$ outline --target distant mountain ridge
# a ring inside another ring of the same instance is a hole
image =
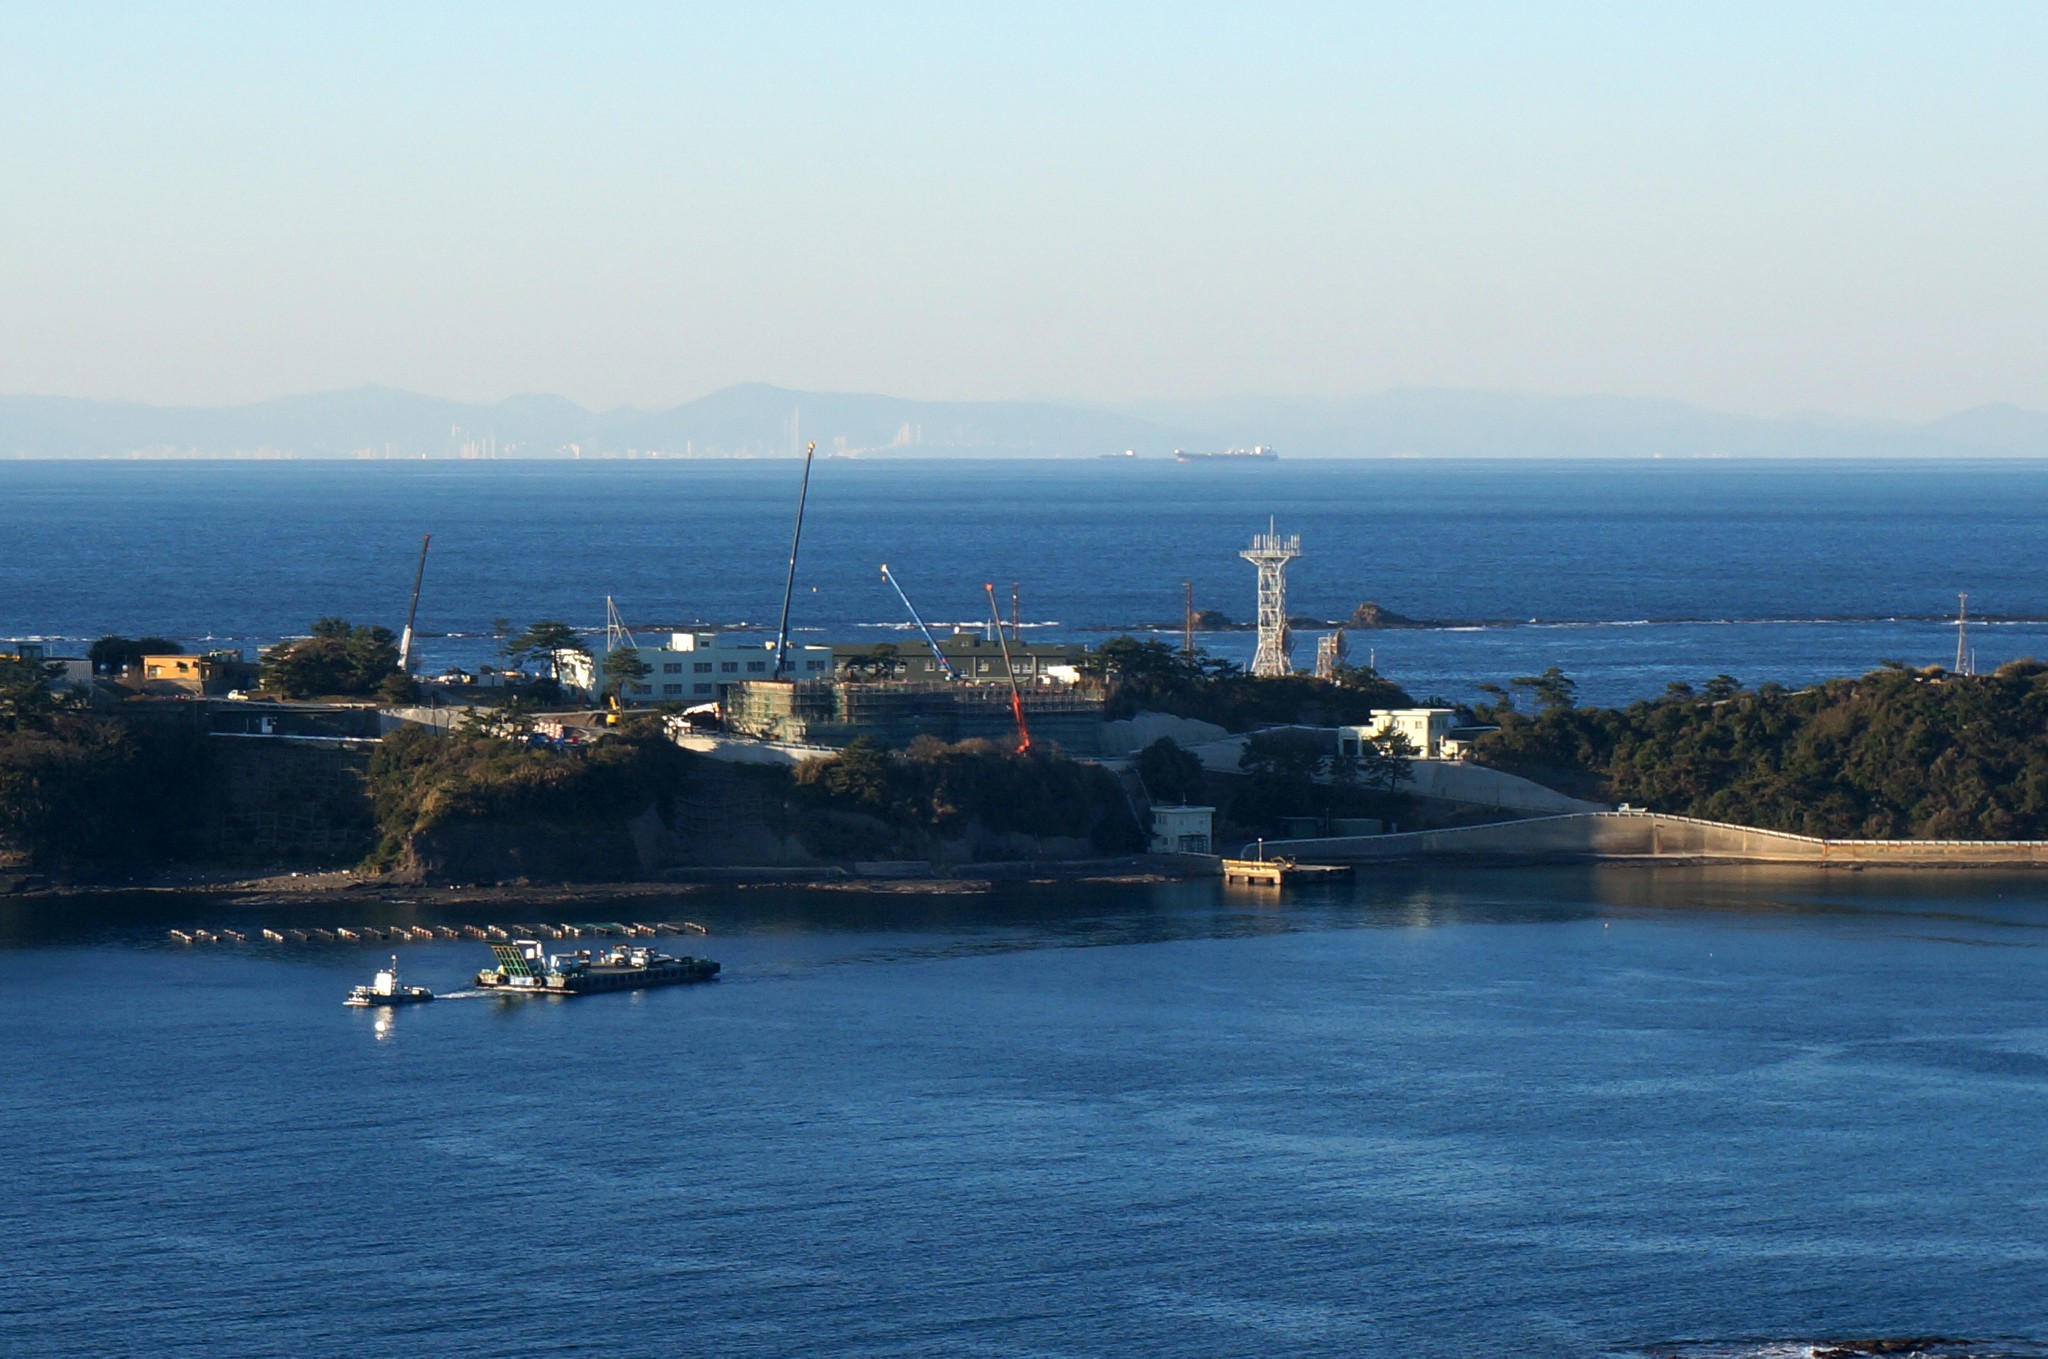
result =
[[[0,458],[244,457],[373,458],[773,457],[794,455],[815,438],[822,452],[875,456],[1080,457],[1267,444],[1287,458],[1346,457],[2048,456],[2048,415],[1997,402],[1924,423],[1849,420],[1821,415],[1776,419],[1726,414],[1671,400],[1408,388],[1352,399],[1246,397],[1108,408],[1038,402],[920,401],[869,394],[800,391],[743,383],[663,411],[622,408],[595,413],[556,395],[524,395],[485,405],[378,387],[296,396],[235,407],[177,407],[36,396],[0,397]]]

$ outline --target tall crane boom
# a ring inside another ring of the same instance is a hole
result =
[[[788,625],[796,566],[815,445],[813,440],[806,451],[796,518],[789,558],[785,592],[777,638],[774,678],[780,679],[787,667]]]
[[[1031,742],[1021,702],[1021,694],[1008,648],[1008,642],[1003,632],[1000,611],[992,583],[985,583],[991,609],[992,618],[995,623],[1011,691],[1013,713],[1019,736],[1018,753],[1024,753],[1030,750]]]
[[[891,573],[886,563],[880,567],[882,578],[891,585],[905,606],[915,624],[923,636],[939,668],[948,680],[957,680],[958,676],[951,666],[942,649],[899,583]]]
[[[407,618],[400,641],[398,666],[401,673],[411,673],[411,651],[417,610],[431,535],[426,533],[422,539]]]

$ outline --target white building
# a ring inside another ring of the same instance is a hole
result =
[[[1214,808],[1209,806],[1155,806],[1151,808],[1152,833],[1150,849],[1155,853],[1211,853]]]
[[[775,658],[775,639],[755,633],[676,632],[663,646],[633,648],[650,673],[628,685],[619,698],[626,704],[680,702],[692,705],[718,701],[723,685],[773,677]],[[801,680],[831,679],[834,673],[835,653],[831,645],[791,644],[785,678]],[[589,696],[604,688],[603,658],[574,653],[564,657],[561,672],[564,688]]]
[[[1455,724],[1455,710],[1447,706],[1375,711],[1367,724],[1338,727],[1339,755],[1355,757],[1363,753],[1363,746],[1393,733],[1403,736],[1415,757],[1429,759],[1452,758],[1454,753],[1446,751],[1446,740]]]

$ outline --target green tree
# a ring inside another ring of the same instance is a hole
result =
[[[605,691],[623,697],[630,694],[633,686],[647,679],[653,672],[652,666],[641,657],[637,649],[629,647],[620,647],[607,653],[602,666]]]
[[[528,658],[542,659],[549,667],[548,678],[560,684],[562,657],[572,653],[588,656],[590,652],[581,633],[565,623],[555,620],[539,620],[504,643],[504,653],[517,664],[523,665]]]
[[[1190,804],[1204,802],[1205,772],[1201,760],[1168,737],[1161,737],[1139,752],[1136,763],[1139,775],[1149,794],[1159,803]]]
[[[1317,780],[1327,769],[1334,752],[1326,738],[1313,732],[1280,729],[1253,733],[1246,739],[1238,765],[1246,776],[1242,790],[1233,803],[1233,813],[1243,819],[1269,823],[1280,817],[1324,813],[1328,800],[1318,795]]]
[[[1413,781],[1412,761],[1418,753],[1406,734],[1398,730],[1390,729],[1382,735],[1362,743],[1360,752],[1354,761],[1356,782],[1362,787],[1388,792],[1395,791],[1400,783]]]
[[[1540,675],[1519,677],[1511,681],[1512,686],[1529,691],[1535,698],[1540,712],[1574,707],[1577,686],[1559,667],[1551,666]]]
[[[375,694],[398,669],[396,637],[385,627],[352,625],[342,618],[328,617],[317,620],[309,637],[279,644],[264,654],[260,675],[263,689],[286,698],[306,698],[320,696],[355,696]]]
[[[63,705],[51,684],[63,669],[57,664],[23,659],[12,655],[0,657],[0,732],[42,728]]]
[[[897,675],[902,668],[899,645],[891,642],[882,642],[874,645],[866,655],[849,659],[845,667],[849,678],[868,679],[888,678]]]
[[[1477,745],[1480,760],[1553,783],[1566,791],[1678,813],[1821,836],[2035,838],[2048,833],[2048,669],[2029,661],[1980,678],[1895,666],[1793,692],[1774,684],[1747,691],[1726,675],[1707,683],[1698,694],[1674,692],[1620,709],[1552,709],[1507,723]]]

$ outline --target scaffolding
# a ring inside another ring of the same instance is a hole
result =
[[[972,739],[1011,740],[1017,736],[1013,700],[1044,738],[1081,753],[1092,753],[1098,745],[1103,703],[1100,695],[1068,686],[1021,687],[1014,699],[1008,687],[915,682],[820,680],[816,681],[749,681],[726,688],[725,717],[729,730],[772,740],[839,746],[864,737],[887,746],[904,746],[922,735],[950,742]]]

